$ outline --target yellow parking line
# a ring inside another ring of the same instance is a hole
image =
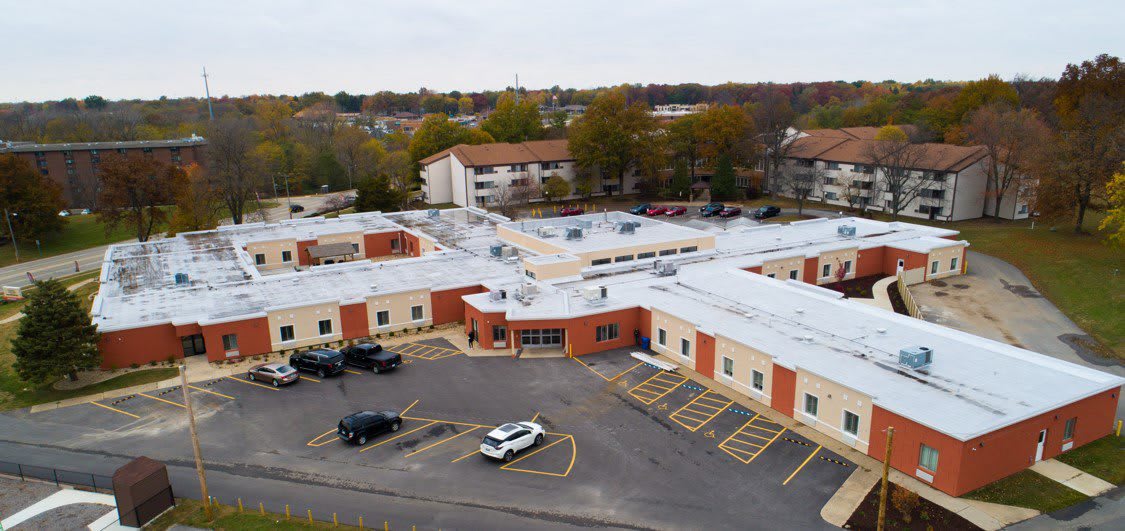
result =
[[[417,417],[409,417],[400,415],[400,417],[407,420],[420,421],[435,423],[441,423],[455,425],[467,426],[483,428],[488,426],[480,424],[446,420]]]
[[[772,439],[764,445],[762,447],[754,456],[750,461],[752,461],[777,440],[785,430],[784,429],[776,434],[773,439]]]
[[[159,401],[178,407],[183,408],[187,408],[184,405],[171,401],[153,396],[143,393],[136,393],[140,396],[143,396],[151,399]]]
[[[604,380],[609,381],[611,380],[594,369],[577,357],[572,357],[572,359],[579,363],[586,368]]]
[[[823,447],[819,445],[817,447],[795,471],[783,482],[783,486],[787,484],[820,450]]]
[[[444,439],[422,448],[408,454],[404,457],[408,457],[422,452],[439,445],[469,433],[477,429],[477,427],[470,427],[470,428],[462,432],[456,434],[451,437]]]
[[[534,422],[539,416],[540,414],[540,412],[536,412],[536,413],[533,417],[530,422]]]
[[[505,469],[512,465],[554,446],[555,445],[567,440],[567,438],[572,436],[570,436],[560,438],[548,444],[522,456],[500,467],[500,468]]]
[[[566,435],[572,446],[572,457],[567,469],[562,473],[557,473],[515,468],[510,467],[515,461],[501,467],[501,469],[520,472],[559,477],[564,477],[568,476],[576,460],[577,449],[575,439],[570,435]]]
[[[404,411],[400,413],[400,416],[404,415],[420,401],[417,399],[409,405]]]
[[[720,447],[728,441],[732,439],[737,435],[742,432],[742,430],[753,423],[761,414],[757,414],[747,422],[726,439],[720,443]]]
[[[744,436],[749,436],[768,441],[771,438],[762,436],[747,432],[742,432],[738,434],[735,435]]]
[[[304,380],[306,380],[317,383],[321,383],[321,380],[316,379],[302,375],[301,376],[300,374],[299,379]]]
[[[189,385],[189,388],[202,392],[211,394],[229,399],[234,400],[234,397],[230,396],[220,393],[200,388],[193,385]]]
[[[319,442],[315,442],[327,435],[335,433],[338,430],[334,429],[326,432],[320,435],[309,441],[306,445],[312,447],[317,447],[325,445],[335,441],[334,438]]]
[[[403,349],[398,352],[401,354],[410,354],[414,352],[418,351],[422,349],[422,345],[417,344],[413,343],[407,343],[402,345],[398,345]]]
[[[609,381],[615,381],[638,367],[644,364],[643,362],[639,362],[631,367],[619,373],[615,376],[609,379]]]
[[[705,404],[699,403],[699,400],[705,398],[710,391],[705,392],[683,406],[671,415],[675,421],[679,421],[673,417],[681,416],[699,424],[693,428],[693,427],[685,425],[680,421],[681,425],[693,432],[697,431],[701,427],[711,421],[725,410],[727,406],[731,405],[734,401],[726,401],[724,407],[718,408]],[[710,407],[716,410],[712,413],[708,413],[696,411],[690,408],[696,405],[706,407]],[[703,419],[698,419],[684,413],[690,413],[703,416]]]
[[[756,429],[770,433],[780,433],[780,431],[778,431],[768,429],[760,427],[761,426],[750,426],[751,428]],[[783,430],[785,429],[781,430],[781,431],[785,431]]]
[[[458,351],[454,351],[449,353],[443,354],[429,358],[431,360],[438,360],[459,355],[464,354],[463,352]]]
[[[464,459],[480,452],[479,449],[478,449],[455,459],[450,462],[454,463]]]
[[[360,373],[360,372],[348,369],[344,369],[346,370],[344,372],[350,373],[351,374],[360,375],[363,373]]]
[[[97,402],[90,402],[91,404],[125,415],[138,419],[140,418],[140,416],[115,408],[101,404]]]
[[[758,443],[746,441],[736,438],[727,441],[722,444],[737,443],[758,448],[764,447]]]
[[[431,422],[424,425],[409,431],[402,433],[398,435],[385,440],[373,445],[368,446],[360,450],[360,454],[361,453],[398,439],[415,432],[426,428],[437,423],[435,422]]]
[[[240,379],[229,376],[224,377],[224,378],[245,384],[250,385],[256,386],[273,391],[279,391],[279,389],[268,386],[254,382]]]

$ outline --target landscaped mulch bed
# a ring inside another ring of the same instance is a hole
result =
[[[821,286],[841,293],[850,298],[874,298],[872,289],[875,283],[885,277],[880,275],[876,275],[852,279],[841,282],[834,282]]]
[[[978,530],[981,529],[964,518],[909,491],[891,482],[889,487],[886,513],[885,530],[915,530],[919,531],[938,530]],[[877,529],[880,484],[876,483],[845,525],[845,529],[873,530]]]

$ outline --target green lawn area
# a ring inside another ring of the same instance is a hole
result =
[[[1024,470],[1018,473],[966,494],[962,497],[986,502],[1030,508],[1046,513],[1065,508],[1085,500],[1087,497],[1081,493],[1030,470]]]
[[[107,235],[103,224],[98,221],[96,215],[78,215],[64,218],[64,228],[57,233],[40,237],[40,245],[38,250],[34,239],[26,240],[22,238],[18,239],[21,261],[27,261],[40,258],[40,249],[42,257],[47,257],[136,238],[131,227],[120,226]],[[16,263],[13,245],[7,244],[0,247],[0,266],[8,266]]]
[[[145,527],[154,531],[164,531],[175,525],[206,529],[251,531],[258,530],[297,530],[332,529],[355,530],[360,528],[347,525],[334,526],[331,522],[319,522],[309,523],[307,513],[297,513],[306,509],[295,509],[290,519],[286,519],[285,514],[276,514],[267,512],[264,516],[259,513],[255,502],[245,501],[245,512],[239,513],[236,506],[221,505],[215,508],[213,521],[206,521],[201,501],[182,499],[177,501],[177,506]],[[365,529],[382,529],[382,521],[377,522],[373,519],[364,522]],[[404,525],[392,526],[397,529],[404,529]]]
[[[1055,459],[1116,485],[1125,484],[1125,439],[1112,434],[1108,436],[1060,455]]]

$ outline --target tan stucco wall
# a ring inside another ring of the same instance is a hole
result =
[[[870,397],[803,369],[797,369],[794,398],[794,418],[833,438],[851,446],[862,452],[867,452],[870,435],[872,411],[872,401]],[[859,416],[858,436],[853,438],[842,431],[843,421],[843,413],[845,409]],[[818,396],[818,413],[815,419],[804,413],[805,393]]]
[[[318,245],[322,245],[334,243],[345,243],[358,244],[358,257],[366,256],[363,233],[361,230],[357,232],[332,234],[318,236],[317,241]]]
[[[525,259],[524,264],[525,270],[534,273],[536,280],[543,280],[578,275],[581,273],[582,263],[580,259],[576,259],[546,264],[534,264]]]
[[[509,243],[535,251],[542,254],[558,254],[568,252],[563,248],[546,242],[530,235],[502,226],[497,226],[497,234],[498,238]]]
[[[325,343],[342,339],[342,324],[340,320],[340,310],[337,302],[331,302],[267,312],[272,349],[275,351]],[[281,342],[280,327],[293,324],[294,330],[294,341]],[[328,319],[332,321],[332,334],[323,336],[319,335],[318,321]]]
[[[727,385],[735,390],[767,405],[771,405],[773,365],[772,357],[736,341],[727,338],[720,335],[716,338],[715,359],[715,375],[708,375],[718,382]],[[723,357],[730,358],[734,363],[734,374],[732,379],[723,374]],[[759,391],[753,388],[752,370],[763,373],[763,390]]]
[[[845,261],[851,261],[851,266],[850,273],[844,277],[844,281],[855,278],[855,274],[857,261],[858,248],[851,248],[842,250],[823,252],[818,259],[818,265],[816,273],[818,285],[836,282],[837,268],[843,266]],[[822,277],[824,265],[831,265],[831,271],[829,277]]]
[[[658,353],[663,354],[674,360],[694,370],[696,357],[696,329],[694,324],[661,311],[653,309],[651,313],[651,328],[650,333],[652,349]],[[680,349],[682,338],[690,341],[689,357],[682,357]],[[659,336],[658,329],[663,329],[667,331],[667,346],[658,345]]]
[[[425,254],[434,252],[436,249],[436,245],[435,241],[426,237],[422,236],[418,236],[420,254],[424,255]]]
[[[296,239],[281,239],[278,240],[254,242],[246,244],[246,249],[253,261],[256,254],[265,254],[266,265],[257,266],[259,270],[263,271],[289,267],[293,267],[298,265],[298,259]],[[282,251],[290,251],[291,261],[282,263]]]
[[[607,258],[612,260],[618,256],[633,255],[635,260],[637,254],[648,252],[656,253],[655,258],[659,258],[660,250],[676,249],[678,255],[680,248],[696,246],[698,251],[713,249],[715,244],[713,235],[704,237],[671,241],[654,244],[630,246],[626,245],[613,249],[593,251],[584,253],[572,253],[580,257],[584,266],[590,265],[592,261]]]
[[[803,280],[803,272],[805,260],[804,255],[800,255],[790,258],[786,258],[763,262],[761,274],[767,276],[774,274],[774,278],[785,280],[790,278],[790,271],[796,271],[796,280]]]
[[[367,297],[368,326],[370,334],[383,333],[422,326],[427,326],[431,324],[433,318],[430,293],[429,289],[423,289],[398,293]],[[389,311],[389,325],[381,327],[377,326],[377,312],[385,310]],[[415,321],[411,319],[411,308],[418,305],[423,306],[423,320]]]
[[[964,265],[963,260],[963,253],[964,247],[961,245],[954,245],[954,246],[936,249],[929,253],[926,265],[927,280],[937,279],[952,276],[960,275]],[[938,269],[936,274],[930,273],[930,269],[934,260],[939,262]],[[957,269],[950,270],[951,261],[955,256],[957,259]]]

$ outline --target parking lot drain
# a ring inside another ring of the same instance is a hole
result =
[[[826,461],[846,467],[850,466],[848,463],[837,460],[836,459],[828,458],[821,456],[818,458],[821,460]]]

